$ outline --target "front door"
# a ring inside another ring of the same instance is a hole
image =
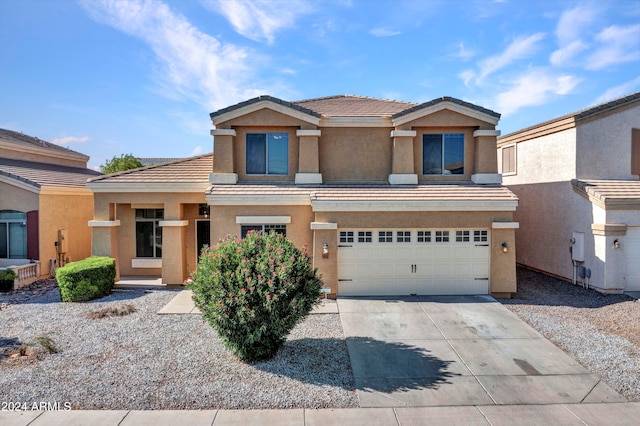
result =
[[[204,245],[210,245],[210,220],[196,220],[196,235],[197,253],[198,258]]]

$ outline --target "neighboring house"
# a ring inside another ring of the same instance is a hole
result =
[[[503,181],[519,198],[520,204],[515,217],[521,225],[516,232],[518,263],[570,280],[583,283],[603,293],[619,293],[625,291],[640,291],[640,135],[640,92],[613,101],[564,116],[500,137],[498,141],[500,169],[503,175]]]
[[[93,195],[86,187],[86,180],[101,174],[87,168],[88,156],[18,132],[0,129],[0,267],[16,266],[19,274],[16,286],[25,285],[38,278],[48,276],[55,260],[55,265],[86,258],[91,254],[90,231],[86,222],[93,217]]]
[[[93,254],[117,256],[121,275],[161,275],[165,284],[180,284],[196,265],[198,248],[209,241],[213,244],[229,233],[243,236],[252,229],[283,233],[299,247],[307,245],[326,287],[338,295],[491,294],[508,297],[516,291],[514,213],[518,202],[513,193],[500,185],[496,154],[498,113],[447,96],[420,104],[351,96],[337,96],[293,102],[262,96],[212,113],[215,154],[93,179],[88,185],[94,191],[96,208],[93,222]]]

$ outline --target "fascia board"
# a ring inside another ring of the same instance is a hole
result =
[[[68,152],[56,151],[53,149],[48,149],[45,147],[41,147],[30,145],[15,144],[7,141],[0,141],[0,148],[10,150],[15,152],[30,153],[40,155],[45,157],[58,158],[67,160],[82,161],[86,163],[90,158],[89,156],[75,152]]]
[[[22,180],[3,175],[0,175],[0,183],[5,183],[12,186],[37,194],[41,193],[41,188],[32,184],[22,181]]]
[[[269,109],[301,120],[313,124],[317,126],[320,122],[319,118],[313,116],[283,105],[277,104],[267,100],[263,100],[258,102],[242,107],[214,117],[211,122],[215,125],[231,120],[264,109]]]
[[[316,212],[338,212],[381,211],[399,212],[402,211],[439,211],[443,212],[448,211],[515,211],[517,206],[517,201],[484,201],[480,202],[460,201],[441,201],[419,202],[395,201],[365,201],[361,202],[345,201],[316,201],[312,201],[312,209]]]
[[[458,104],[447,101],[445,101],[413,112],[393,120],[393,126],[399,126],[423,117],[446,109],[495,125],[499,123],[499,118]]]
[[[206,200],[209,205],[218,206],[248,205],[252,205],[256,206],[261,205],[282,205],[286,206],[293,205],[311,205],[311,201],[309,195],[285,197],[281,196],[223,196],[207,195]]]

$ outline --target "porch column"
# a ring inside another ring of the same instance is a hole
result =
[[[406,184],[411,184],[416,185],[419,181],[414,169],[414,163],[413,140],[418,132],[410,130],[393,130],[390,135],[393,140],[392,167],[392,173],[388,176],[389,183],[393,185]]]
[[[321,134],[321,130],[297,130],[296,134],[299,139],[299,161],[298,172],[295,176],[295,184],[322,184],[322,175],[319,168],[319,156],[318,139]]]
[[[186,250],[184,249],[185,243],[185,228],[188,224],[188,220],[182,220],[183,206],[180,204],[165,204],[164,215],[165,220],[159,221],[159,226],[162,227],[162,280],[163,284],[172,285],[182,284],[186,276]]]
[[[490,294],[495,297],[510,298],[512,294],[517,291],[516,262],[515,229],[519,227],[519,222],[493,222],[491,234],[491,249]]]
[[[234,139],[236,135],[235,129],[212,129],[211,134],[214,138],[214,149],[213,170],[209,177],[209,182],[213,184],[236,184],[238,177],[234,170]]]
[[[498,184],[502,182],[502,176],[497,173],[498,169],[497,158],[497,137],[501,132],[497,130],[476,130],[473,134],[475,142],[474,174],[470,177],[474,183],[481,184]]]
[[[338,295],[338,266],[337,257],[338,253],[337,240],[337,223],[333,223],[311,222],[311,228],[314,232],[312,257],[313,261],[313,267],[317,269],[318,275],[322,276],[323,287],[330,287],[331,290],[328,296],[334,298]]]
[[[118,252],[118,228],[120,225],[120,220],[115,220],[116,208],[116,204],[110,203],[100,203],[97,198],[94,204],[94,219],[89,221],[88,224],[92,231],[92,247],[91,254],[94,256],[106,256],[116,259],[116,281],[120,280],[120,272]]]

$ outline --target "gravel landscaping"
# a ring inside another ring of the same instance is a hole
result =
[[[177,294],[177,290],[116,290],[109,296],[89,303],[62,303],[55,282],[34,286],[35,297],[23,292],[0,296],[0,401],[27,403],[54,402],[70,402],[73,409],[209,409],[358,407],[358,401],[340,320],[337,314],[311,315],[294,329],[287,342],[274,359],[246,365],[228,353],[212,328],[197,315],[156,315],[158,311]],[[33,340],[47,335],[54,343],[58,353],[51,353]],[[26,343],[27,355],[21,357],[16,349]]]
[[[518,292],[512,300],[500,300],[505,306],[611,386],[631,401],[640,401],[640,302],[624,295],[606,295],[526,269],[518,269]]]

